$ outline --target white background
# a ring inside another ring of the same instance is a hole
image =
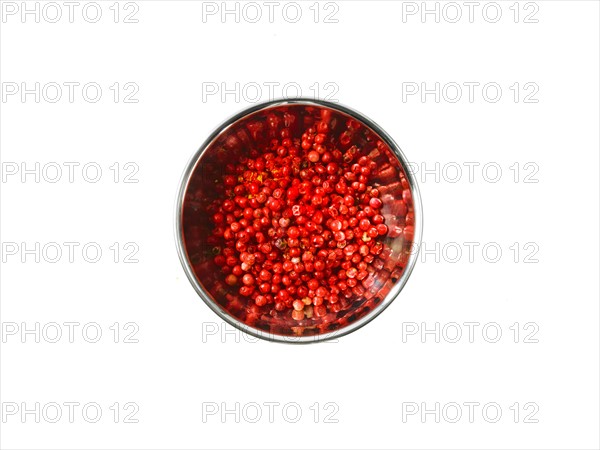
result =
[[[419,3],[338,1],[333,23],[324,23],[325,4],[316,24],[311,2],[301,3],[302,19],[292,24],[282,14],[283,1],[269,24],[266,5],[259,23],[248,23],[243,16],[203,16],[202,2],[137,1],[136,23],[124,23],[124,4],[117,24],[110,2],[101,2],[103,17],[90,24],[76,8],[73,24],[65,17],[56,23],[3,13],[1,28],[1,77],[4,92],[12,86],[71,82],[100,84],[104,94],[96,104],[85,100],[76,88],[73,104],[64,96],[57,103],[18,94],[3,98],[1,108],[2,173],[1,222],[3,244],[79,242],[73,264],[65,253],[58,263],[3,253],[1,288],[1,401],[4,409],[69,402],[99,403],[104,416],[96,423],[87,422],[78,408],[72,424],[65,415],[56,424],[32,415],[3,414],[0,429],[1,448],[190,448],[599,448],[598,170],[599,166],[599,3],[539,1],[533,6],[517,5],[521,15],[515,23],[513,2],[498,2],[503,15],[495,24],[482,15],[482,2],[469,22],[467,6],[459,2],[463,18],[453,24],[454,10],[441,17],[406,15]],[[427,250],[447,248],[437,263],[435,251],[423,255],[401,296],[374,322],[337,342],[298,346],[258,342],[230,331],[200,300],[184,275],[175,250],[173,207],[179,179],[189,158],[215,126],[250,103],[249,95],[203,98],[203,83],[224,83],[228,89],[254,82],[264,86],[260,100],[270,99],[264,83],[299,83],[305,96],[315,96],[311,86],[336,83],[333,98],[370,116],[392,135],[411,161],[430,170],[456,163],[465,169],[456,184],[430,173],[420,182],[425,216],[424,240]],[[466,405],[457,424],[448,422],[456,413],[402,416],[411,403],[431,409],[453,402],[498,403],[503,416],[492,424],[477,407],[471,424]],[[56,184],[4,173],[24,162],[31,168],[51,163],[78,162],[73,184],[64,175]],[[466,334],[456,343],[430,335],[408,335],[412,322],[431,329],[451,323],[478,322],[472,344]],[[21,333],[22,323],[33,330],[36,324],[80,322],[72,344],[65,336],[56,344]],[[402,97],[413,83],[432,89],[436,84],[480,82],[470,103],[467,89],[455,104],[450,90],[436,102],[433,94]],[[203,416],[202,411],[211,402],[231,408],[255,402],[262,406],[263,419],[252,424],[241,414]],[[136,83],[138,103],[114,102],[111,84]],[[111,164],[136,163],[138,183],[114,182]],[[111,324],[136,323],[138,343],[115,342]],[[114,422],[111,404],[137,403],[136,423]],[[97,184],[83,180],[80,167],[89,162],[99,163],[104,172]],[[80,335],[83,324],[96,322],[104,332],[98,344],[89,343]],[[95,241],[104,251],[95,265],[82,259],[81,247]],[[472,263],[465,246],[459,262],[450,263],[454,243],[478,242]],[[486,262],[480,249],[491,241],[504,251],[498,263]],[[503,96],[495,103],[482,97],[481,85],[498,82]],[[482,165],[492,162],[500,166],[503,174],[495,184],[482,177]],[[295,424],[282,414],[283,404],[297,402],[303,417]],[[484,323],[495,323],[504,334],[496,344],[481,334]],[[128,241],[139,246],[138,263],[122,263]],[[539,88],[528,104],[524,100],[524,83]],[[272,424],[264,402],[279,402]],[[471,184],[464,162],[479,163]],[[524,415],[535,407],[537,423],[525,423]],[[109,247],[117,241],[121,249],[117,264]],[[324,415],[334,407],[336,423],[326,423]],[[536,8],[535,23],[525,23],[524,16]],[[511,326],[517,321],[521,330],[517,344]],[[518,401],[521,412],[516,424],[512,406]],[[536,329],[535,342],[525,343],[526,334]],[[518,102],[514,96],[514,82],[521,83]],[[510,165],[521,167],[517,183]],[[533,184],[523,180],[536,167]],[[537,247],[533,264],[523,261]],[[311,406],[320,403],[317,424]],[[517,261],[511,246],[519,242]]]

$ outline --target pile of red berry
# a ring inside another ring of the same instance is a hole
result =
[[[225,164],[219,181],[224,188],[224,195],[212,200],[206,209],[210,212],[212,225],[209,241],[215,249],[214,263],[220,271],[220,279],[243,298],[247,315],[257,318],[264,317],[291,319],[300,325],[316,321],[349,308],[353,301],[373,285],[385,248],[383,237],[403,235],[409,242],[414,234],[411,192],[404,176],[391,180],[396,184],[402,183],[400,190],[402,198],[395,203],[395,212],[403,227],[392,236],[382,210],[385,200],[384,187],[372,181],[390,166],[383,167],[367,155],[375,147],[388,147],[379,140],[366,150],[355,144],[352,138],[363,125],[350,118],[333,133],[331,111],[323,108],[319,118],[306,127],[294,128],[277,125],[277,133],[261,146],[251,145],[232,162]]]

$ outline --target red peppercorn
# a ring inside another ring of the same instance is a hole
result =
[[[303,319],[305,315],[303,311],[294,310],[292,313],[292,317],[294,320],[299,321]]]
[[[236,275],[230,274],[225,278],[225,282],[229,285],[232,286],[236,284],[237,284],[238,279]]]
[[[340,231],[342,228],[342,222],[341,222],[338,220],[334,220],[329,224],[329,228],[333,231]]]
[[[379,209],[381,208],[383,204],[381,200],[378,198],[374,197],[369,200],[369,204],[371,208],[375,209]]]
[[[254,288],[250,286],[242,286],[239,290],[240,295],[248,297],[246,296],[249,296],[253,294]]]
[[[318,235],[313,237],[312,242],[315,247],[321,247],[324,245],[325,241],[323,237]]]
[[[296,300],[293,302],[293,306],[294,310],[299,311],[303,310],[305,306],[304,302],[300,300]]]
[[[246,285],[250,286],[254,284],[255,281],[253,276],[250,274],[245,274],[242,279],[243,284]]]
[[[294,226],[291,226],[287,231],[287,235],[291,238],[297,238],[300,236],[300,232],[298,228]]]
[[[364,231],[368,231],[371,226],[369,219],[365,218],[364,218],[360,220],[359,224],[359,228]]]
[[[376,229],[378,233],[380,236],[384,236],[388,233],[388,229],[387,225],[381,223],[376,226]]]
[[[319,161],[320,157],[319,153],[318,152],[313,150],[308,153],[307,157],[309,161],[315,163]],[[304,149],[304,144],[303,147]]]

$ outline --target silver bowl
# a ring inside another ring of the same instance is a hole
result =
[[[307,343],[323,341],[342,336],[357,330],[375,318],[396,299],[406,283],[416,263],[422,235],[422,207],[418,186],[404,155],[392,138],[373,121],[355,110],[335,103],[304,98],[269,101],[247,108],[222,123],[206,140],[188,163],[181,180],[176,203],[176,243],[179,256],[185,272],[193,287],[206,304],[227,323],[253,336],[271,341],[294,343]],[[370,274],[349,307],[325,320],[297,324],[267,319],[245,321],[243,298],[231,291],[227,291],[218,274],[218,267],[213,263],[214,255],[206,241],[210,231],[205,201],[218,194],[219,186],[217,181],[226,163],[244,152],[244,140],[253,137],[251,124],[265,124],[274,117],[285,121],[285,114],[294,115],[306,122],[326,108],[337,121],[352,119],[361,125],[361,140],[372,147],[375,140],[381,141],[372,153],[380,166],[376,180],[384,202],[382,212],[390,231],[384,241],[386,251],[373,262],[378,271]],[[409,225],[408,218],[397,214],[399,209],[406,210],[406,204],[412,215]],[[408,184],[410,200],[401,198]]]

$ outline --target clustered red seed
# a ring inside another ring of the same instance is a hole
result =
[[[327,111],[320,120],[305,130],[300,139],[292,137],[289,129],[283,128],[280,139],[273,139],[270,145],[250,157],[242,156],[237,163],[226,165],[223,177],[226,197],[214,200],[212,205],[213,239],[220,243],[219,253],[213,260],[221,270],[226,284],[237,288],[240,295],[253,301],[251,310],[256,313],[268,313],[273,316],[288,314],[296,321],[323,317],[331,312],[336,313],[346,307],[358,284],[376,270],[371,265],[384,248],[382,238],[388,234],[388,227],[381,212],[383,206],[380,191],[368,182],[377,171],[377,164],[366,156],[360,156],[356,146],[340,150],[348,146],[348,133],[341,133],[338,143],[330,132]],[[349,119],[347,126],[350,131],[357,124]]]

